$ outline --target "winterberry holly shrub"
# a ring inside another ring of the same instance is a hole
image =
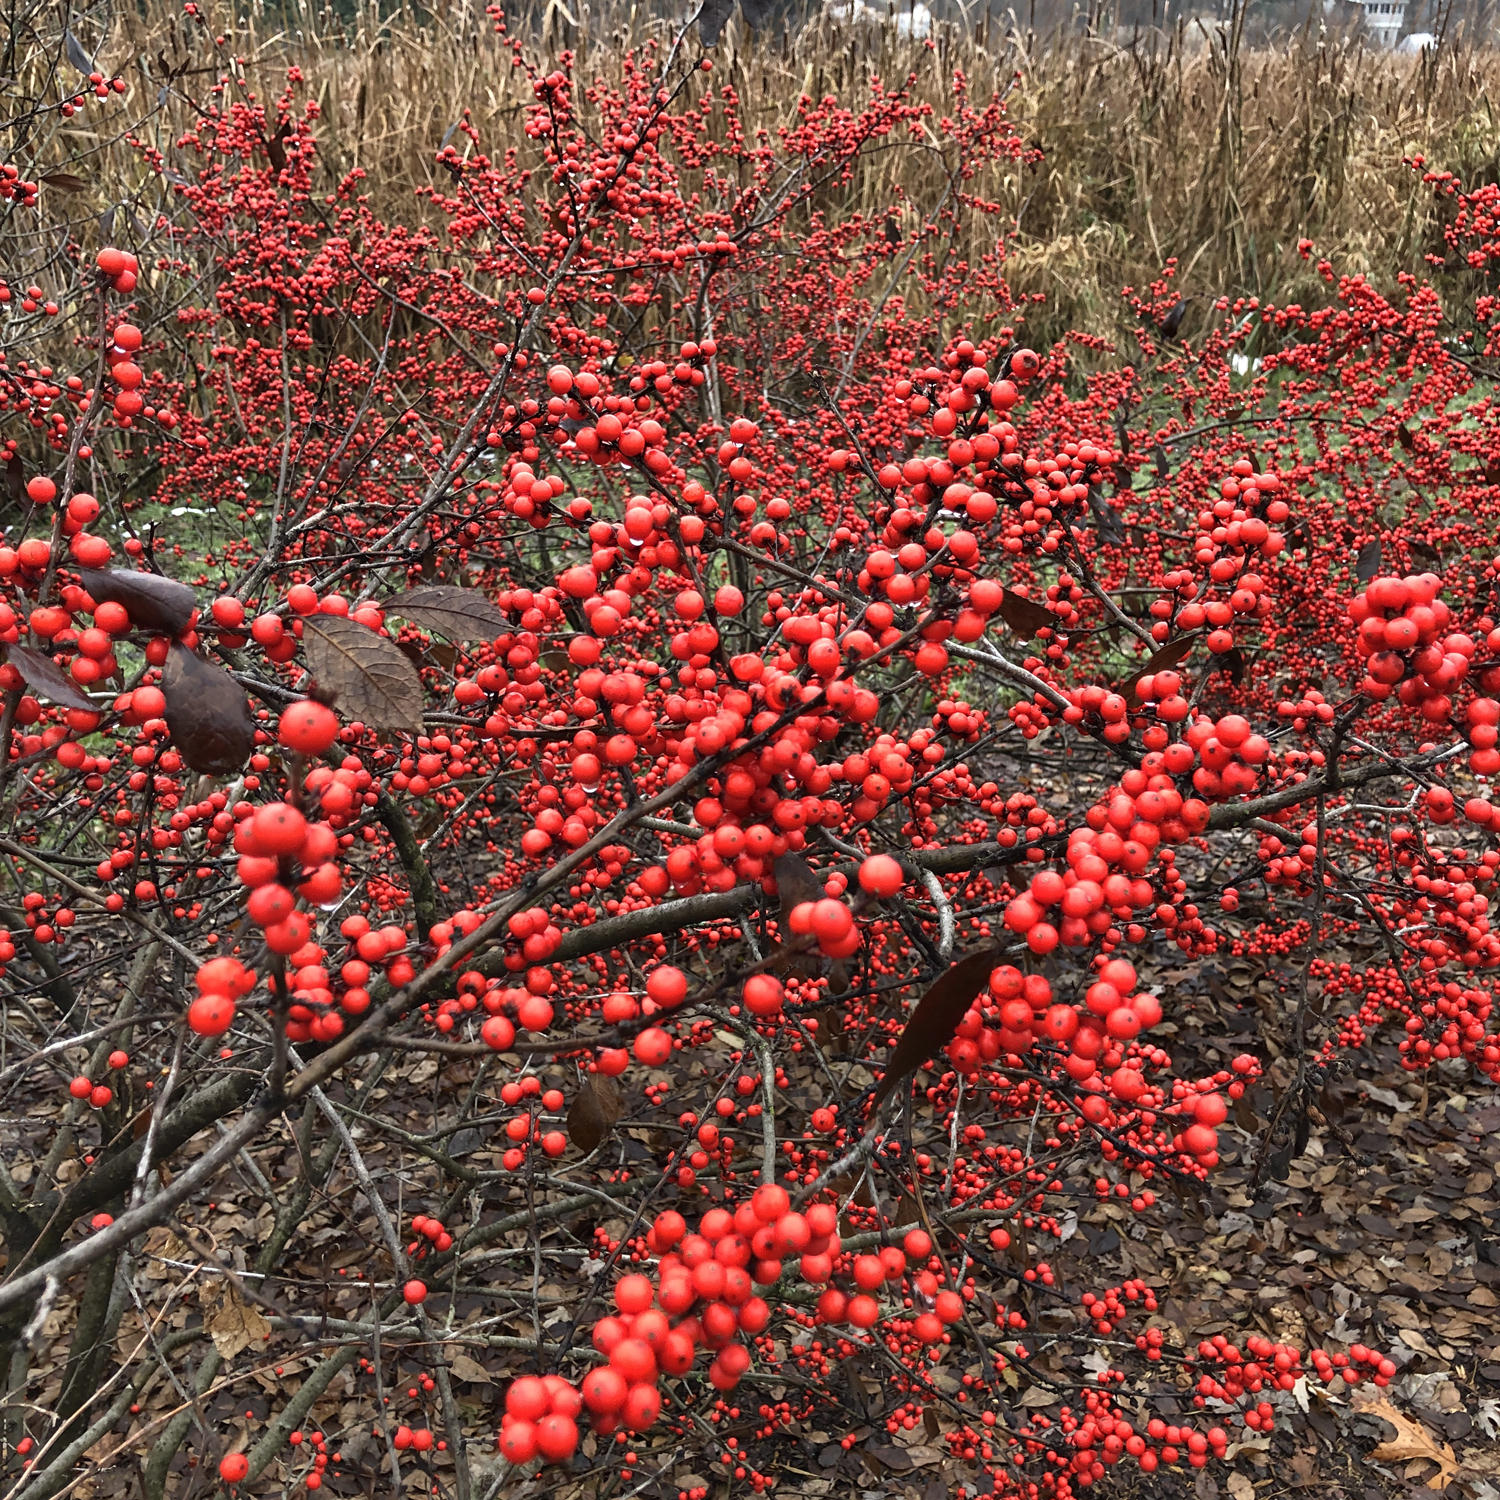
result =
[[[940,116],[892,80],[857,108],[806,97],[778,136],[743,129],[736,93],[684,32],[592,79],[512,45],[534,100],[505,140],[463,123],[435,155],[448,183],[393,224],[373,216],[359,175],[322,180],[314,92],[294,73],[277,99],[256,99],[188,5],[217,76],[187,134],[137,153],[160,206],[129,246],[56,230],[37,163],[7,166],[0,419],[9,482],[0,569],[6,1093],[27,1115],[0,1172],[8,1483],[25,1500],[63,1493],[84,1464],[136,1462],[147,1495],[171,1493],[187,1460],[248,1493],[406,1474],[464,1498],[539,1464],[629,1488],[691,1466],[770,1490],[789,1442],[916,1434],[948,1455],[953,1483],[1062,1500],[1121,1468],[1191,1471],[1296,1414],[1309,1386],[1391,1378],[1379,1341],[1328,1350],[1176,1327],[1148,1280],[1060,1275],[1070,1204],[1118,1198],[1150,1229],[1158,1198],[1230,1169],[1254,1185],[1287,1173],[1323,1085],[1394,1047],[1402,1066],[1500,1076],[1489,887],[1500,864],[1499,435],[1492,402],[1500,196],[1412,162],[1447,206],[1444,254],[1474,291],[1457,305],[1414,276],[1383,287],[1304,252],[1327,286],[1316,308],[1223,301],[1218,329],[1190,348],[1169,337],[1177,268],[1132,297],[1144,330],[1132,348],[1087,333],[1035,350],[1005,282],[1004,208],[973,189],[985,166],[1026,157],[999,101],[971,98],[960,74]],[[1220,953],[1267,960],[1283,973],[1286,1032],[1242,1048],[1168,977]],[[899,151],[931,161],[931,201],[868,216],[840,197],[856,161]],[[56,105],[132,132],[131,92],[102,75]],[[199,1411],[251,1359],[268,1400]],[[976,221],[993,225],[994,252],[976,263],[953,248]],[[875,1418],[850,1422],[847,1382],[875,1377]]]

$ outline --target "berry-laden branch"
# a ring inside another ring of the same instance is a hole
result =
[[[1396,1365],[1366,1342],[1339,1353],[1181,1327],[1146,1271],[1170,1186],[1201,1194],[1287,1172],[1313,1126],[1307,1096],[1336,1071],[1450,1067],[1500,1081],[1491,891],[1500,862],[1500,574],[1489,302],[1500,197],[1437,175],[1451,264],[1387,292],[1302,250],[1322,300],[1218,307],[1200,340],[1115,351],[1088,331],[1033,349],[995,227],[1024,147],[998,94],[922,67],[794,106],[774,131],[681,33],[580,74],[575,54],[540,60],[491,8],[483,42],[518,124],[500,148],[465,114],[399,206],[327,171],[311,81],[256,88],[195,0],[182,33],[193,64],[162,100],[161,143],[132,136],[139,172],[168,203],[133,248],[82,241],[19,159],[0,187],[28,285],[8,271],[0,430],[10,509],[0,549],[0,973],[8,1140],[0,1201],[9,1255],[0,1289],[10,1492],[42,1500],[137,1456],[153,1497],[194,1469],[234,1494],[412,1482],[471,1498],[536,1465],[627,1495],[691,1471],[773,1489],[794,1443],[866,1440],[922,1432],[966,1491],[1069,1500],[1108,1474],[1202,1468],[1297,1412],[1299,1381],[1389,1383]],[[1300,953],[1300,998],[1249,1051],[1229,1045],[1241,999],[1199,980],[1216,954],[1279,967]],[[1072,1227],[1105,1200],[1139,1216],[1128,1272],[1081,1252]],[[1146,328],[1179,327],[1176,266],[1132,300]],[[889,201],[870,196],[882,161],[913,155],[944,163]],[[197,1322],[157,1333],[210,1255],[240,1277],[205,1277]],[[84,107],[40,59],[43,112]],[[1385,499],[1397,479],[1423,498],[1395,523]],[[1274,1056],[1291,1084],[1270,1104],[1260,1081]]]

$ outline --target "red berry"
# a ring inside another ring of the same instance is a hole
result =
[[[858,877],[861,888],[870,894],[882,898],[894,896],[901,888],[904,882],[904,874],[898,861],[886,854],[874,854],[864,859],[860,866]]]
[[[237,1452],[224,1455],[219,1464],[219,1476],[226,1484],[237,1484],[247,1477],[249,1470],[249,1462],[246,1454]]]
[[[318,754],[328,749],[338,735],[339,728],[338,719],[331,709],[312,700],[304,700],[289,706],[282,711],[279,728],[279,739],[284,746],[304,754]]]
[[[208,994],[199,996],[190,1003],[187,1017],[189,1028],[199,1035],[210,1037],[222,1035],[232,1025],[236,1011],[235,1002],[226,995]]]

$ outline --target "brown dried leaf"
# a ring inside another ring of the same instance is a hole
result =
[[[189,585],[150,572],[118,569],[105,571],[82,569],[80,575],[84,587],[95,602],[116,602],[124,607],[136,627],[176,635],[188,626],[196,607],[196,595]]]
[[[566,1123],[567,1132],[572,1143],[587,1154],[597,1149],[609,1135],[621,1112],[621,1096],[619,1086],[613,1078],[603,1074],[596,1074],[591,1076],[570,1107]]]
[[[334,698],[341,713],[348,719],[360,721],[375,729],[420,729],[423,703],[422,685],[416,671],[395,643],[345,616],[319,615],[304,621],[302,643],[307,662],[321,690]]]
[[[220,1358],[228,1360],[247,1349],[263,1344],[271,1330],[270,1323],[259,1310],[245,1300],[237,1284],[225,1276],[200,1284],[200,1301],[203,1311],[204,1325],[210,1334]]]
[[[1138,697],[1138,686],[1143,677],[1177,666],[1189,654],[1199,638],[1199,632],[1189,632],[1170,641],[1153,653],[1144,666],[1121,685],[1120,690],[1127,699],[1134,700]]]
[[[74,174],[63,172],[41,174],[39,180],[62,191],[71,192],[78,192],[83,190],[87,185],[84,180]]]
[[[1414,560],[1431,571],[1441,571],[1443,564],[1442,557],[1438,549],[1421,539],[1411,537],[1408,541],[1408,548]]]
[[[701,44],[706,48],[715,46],[735,9],[735,0],[705,0],[698,14],[698,25]]]
[[[71,29],[65,27],[63,37],[65,54],[68,60],[85,78],[89,78],[94,71],[95,65]]]
[[[493,1384],[493,1378],[485,1368],[470,1356],[460,1353],[453,1358],[450,1365],[451,1373],[460,1381],[471,1384]]]
[[[279,173],[285,169],[287,158],[283,143],[291,132],[290,122],[283,120],[267,144],[267,152],[274,170]]]
[[[871,1444],[864,1449],[865,1462],[877,1472],[898,1473],[908,1472],[915,1466],[908,1450],[889,1444]]]
[[[6,648],[6,658],[32,690],[40,697],[69,708],[93,711],[97,707],[70,676],[49,655],[18,645],[11,645]]]
[[[450,672],[458,661],[459,649],[448,643],[435,641],[424,644],[418,639],[397,639],[395,643],[404,656],[419,670],[425,665],[434,664]]]
[[[173,642],[163,673],[163,689],[166,699],[165,718],[174,743],[192,769],[205,774],[230,775],[243,768],[256,740],[254,722],[246,693],[224,669],[204,660],[179,642]]]
[[[777,882],[778,912],[779,917],[783,922],[795,906],[821,899],[826,895],[826,889],[809,864],[800,854],[789,851],[778,856],[773,863],[773,871]]]
[[[913,1072],[924,1062],[933,1057],[950,1041],[973,1001],[984,988],[998,960],[998,949],[986,947],[957,960],[925,993],[910,1016],[887,1063],[884,1077],[875,1091],[874,1104],[876,1108]]]
[[[23,463],[18,453],[12,453],[7,461],[5,469],[5,481],[6,491],[11,501],[16,504],[21,504],[26,497],[26,487]]]
[[[1373,1448],[1371,1457],[1383,1462],[1405,1462],[1410,1464],[1423,1461],[1436,1465],[1438,1470],[1426,1483],[1426,1488],[1439,1492],[1460,1475],[1459,1461],[1451,1445],[1434,1439],[1426,1428],[1408,1419],[1374,1387],[1357,1387],[1352,1404],[1365,1414],[1375,1416],[1395,1429],[1396,1437]]]
[[[1024,638],[1034,637],[1040,629],[1056,624],[1055,616],[1044,605],[1007,589],[1003,593],[998,612],[1010,628],[1018,635]]]
[[[773,865],[777,887],[777,916],[784,937],[788,935],[787,918],[796,906],[822,899],[827,894],[824,883],[800,854],[789,851],[776,858]],[[844,993],[848,987],[847,966],[842,963],[832,964],[811,948],[805,938],[788,943],[775,957],[777,969],[805,978],[813,978],[825,973],[829,975],[833,993]]]
[[[1381,570],[1383,549],[1381,540],[1377,538],[1360,547],[1355,559],[1355,575],[1359,582],[1368,582]]]
[[[477,591],[450,585],[430,585],[412,589],[385,601],[381,607],[411,621],[420,627],[460,641],[491,641],[507,629],[507,622],[497,606]]]

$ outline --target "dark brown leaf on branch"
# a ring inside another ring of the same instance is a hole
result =
[[[1114,509],[1106,503],[1097,485],[1090,484],[1087,488],[1087,501],[1090,512],[1102,540],[1111,544],[1124,542],[1126,534]]]
[[[395,643],[345,616],[321,615],[304,621],[303,652],[320,689],[332,697],[342,715],[377,729],[414,730],[420,729],[424,694],[417,672]]]
[[[95,70],[94,63],[70,28],[65,28],[63,38],[65,55],[72,66],[87,79]]]
[[[893,1444],[872,1444],[863,1449],[867,1465],[877,1473],[900,1473],[909,1472],[915,1467],[915,1463],[909,1451]]]
[[[798,905],[824,899],[826,886],[800,854],[789,851],[776,858],[773,865],[777,886],[777,914],[784,940],[788,934],[787,919],[792,909]],[[848,964],[842,959],[830,961],[816,950],[798,946],[787,949],[781,956],[781,965],[787,972],[806,978],[827,977],[831,994],[845,994],[849,988]]]
[[[788,919],[793,907],[821,899],[827,894],[824,885],[801,854],[789,851],[777,857],[773,864],[777,888],[777,917],[784,945],[790,938]],[[787,972],[806,978],[816,977],[824,967],[819,955],[805,950],[805,940],[783,950],[780,966]]]
[[[974,999],[983,991],[998,960],[998,949],[987,946],[956,961],[925,993],[910,1016],[888,1060],[884,1076],[875,1093],[876,1108],[924,1062],[936,1055],[953,1037]]]
[[[1172,307],[1162,317],[1159,324],[1160,331],[1164,337],[1170,340],[1177,336],[1187,309],[1187,303],[1185,299],[1179,298]]]
[[[196,606],[196,593],[187,585],[151,572],[118,569],[105,571],[81,569],[80,576],[84,587],[96,603],[114,602],[124,606],[136,627],[175,635],[185,629],[191,620]]]
[[[205,660],[179,642],[173,642],[163,673],[163,689],[166,699],[165,718],[175,746],[192,769],[205,774],[229,775],[241,770],[253,749],[255,737],[254,721],[246,693],[224,669]]]
[[[1361,582],[1368,582],[1379,573],[1382,563],[1382,541],[1377,538],[1362,545],[1357,555],[1355,565],[1355,576]]]
[[[461,641],[491,641],[507,629],[507,622],[496,605],[477,591],[449,585],[432,585],[412,589],[384,601],[381,607],[413,622],[421,628]]]
[[[1263,1175],[1273,1181],[1284,1182],[1289,1178],[1294,1155],[1293,1142],[1289,1140],[1273,1151],[1267,1157]]]
[[[1003,591],[999,612],[1003,620],[1015,633],[1024,638],[1034,637],[1040,629],[1057,623],[1050,610],[1033,600],[1007,589]]]
[[[1397,426],[1395,434],[1398,442],[1402,448],[1408,452],[1414,451],[1415,445],[1415,438],[1410,430],[1404,423]]]
[[[887,216],[883,223],[883,232],[886,242],[893,247],[898,246],[902,241],[902,235],[894,217]]]
[[[717,44],[735,8],[734,0],[703,0],[698,19],[700,40],[705,47],[711,47]]]
[[[78,192],[84,190],[87,185],[85,180],[74,174],[63,172],[41,174],[40,178],[41,182],[65,192]]]
[[[29,687],[41,698],[66,707],[84,710],[93,710],[97,708],[77,684],[50,656],[23,646],[11,645],[6,648],[6,659],[16,669]]]
[[[567,1133],[571,1142],[586,1154],[592,1152],[607,1139],[621,1112],[621,1097],[619,1085],[613,1078],[603,1074],[595,1074],[589,1078],[574,1100],[566,1120]]]
[[[1241,647],[1235,646],[1218,656],[1218,666],[1230,679],[1233,684],[1238,685],[1243,682],[1248,667]]]
[[[274,170],[279,173],[285,169],[287,158],[283,142],[291,133],[290,121],[282,121],[275,133],[267,143],[267,152]]]
[[[450,671],[458,661],[459,653],[457,648],[448,643],[434,642],[424,645],[418,640],[399,639],[394,643],[411,664],[419,670],[425,665],[434,664]]]
[[[5,466],[5,485],[7,494],[12,503],[21,504],[26,498],[26,489],[23,464],[19,454],[12,453]]]
[[[1441,554],[1437,549],[1425,541],[1416,538],[1408,540],[1408,547],[1415,562],[1432,571],[1440,571],[1443,565]]]
[[[826,888],[806,860],[799,854],[789,851],[778,856],[772,865],[777,885],[778,914],[783,924],[793,907],[808,902],[814,902],[826,896]]]
[[[1174,667],[1186,658],[1198,640],[1198,632],[1192,632],[1178,637],[1161,647],[1150,657],[1145,665],[1122,684],[1120,691],[1129,699],[1137,698],[1140,681],[1145,677]]]

